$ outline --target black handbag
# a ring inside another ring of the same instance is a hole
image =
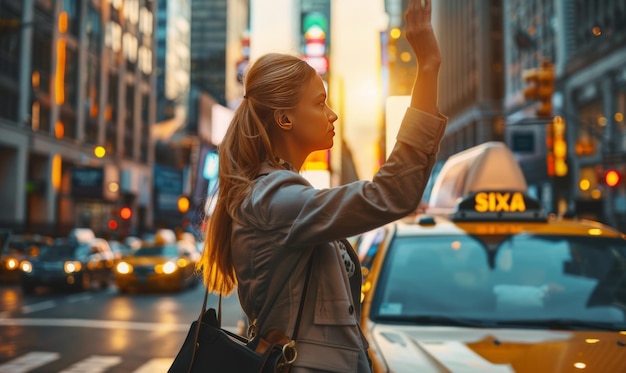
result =
[[[198,319],[192,323],[182,346],[167,373],[220,373],[224,372],[251,373],[288,373],[297,357],[296,339],[310,276],[312,264],[312,257],[308,262],[307,273],[293,335],[290,341],[284,344],[272,344],[262,353],[255,351],[259,338],[253,337],[249,339],[221,328],[221,294],[218,301],[219,315],[214,308],[206,309],[208,294],[208,288],[205,292],[202,311]]]

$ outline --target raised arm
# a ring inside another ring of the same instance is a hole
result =
[[[437,103],[438,93],[438,78],[441,61],[441,56],[438,44],[431,23],[432,0],[410,0],[405,14],[406,26],[406,37],[417,59],[417,72],[412,93],[411,104],[412,107],[435,115],[439,114]]]

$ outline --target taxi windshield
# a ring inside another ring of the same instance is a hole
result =
[[[604,323],[624,327],[626,308],[626,241],[617,238],[519,234],[506,236],[440,236],[396,237],[391,244],[381,271],[372,306],[372,319],[379,321],[408,321],[442,319],[467,319],[504,325],[508,322],[526,322],[537,325],[537,321],[564,320],[581,323]]]
[[[162,245],[160,246],[149,246],[143,247],[137,250],[134,254],[135,257],[150,257],[173,256],[178,256],[178,249],[176,245]]]

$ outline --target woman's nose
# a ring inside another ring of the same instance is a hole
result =
[[[330,122],[333,122],[337,120],[338,119],[338,115],[331,109],[329,109],[329,113],[328,118]]]

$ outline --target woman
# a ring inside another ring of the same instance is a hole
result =
[[[322,79],[307,63],[296,57],[280,54],[270,54],[260,57],[247,72],[244,83],[245,95],[219,148],[219,195],[208,225],[203,261],[205,283],[211,292],[230,294],[236,287],[242,308],[250,320],[257,320],[258,336],[274,341],[276,335],[291,338],[293,334],[306,276],[308,263],[312,260],[312,270],[296,340],[298,355],[291,372],[371,372],[367,354],[368,344],[359,327],[361,276],[357,254],[344,237],[360,234],[409,214],[417,208],[434,163],[447,120],[437,110],[437,84],[440,61],[440,53],[430,22],[431,9],[430,1],[411,0],[405,15],[407,23],[406,36],[419,62],[411,103],[404,117],[393,152],[371,181],[362,181],[327,189],[315,189],[298,172],[309,153],[332,147],[337,115],[326,105],[326,92]]]

